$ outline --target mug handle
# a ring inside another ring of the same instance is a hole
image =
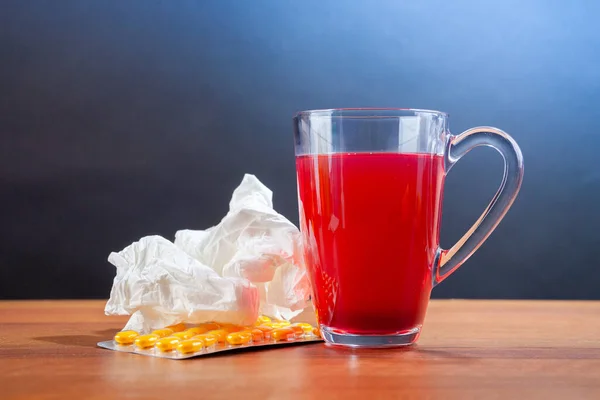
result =
[[[440,249],[434,266],[433,287],[441,282],[462,265],[481,245],[497,226],[513,203],[520,189],[523,177],[523,159],[521,151],[516,142],[506,133],[499,129],[491,127],[477,127],[468,130],[456,136],[450,135],[447,142],[444,159],[446,174],[457,161],[474,148],[480,146],[488,146],[493,148],[501,154],[504,160],[504,174],[500,187],[483,213],[473,225],[457,243],[448,250]]]

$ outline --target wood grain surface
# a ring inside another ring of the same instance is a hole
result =
[[[144,398],[179,399],[183,398],[268,399],[304,398],[309,399],[376,399],[380,398],[449,399],[555,399],[600,399],[600,302],[502,301],[445,300],[431,302],[422,337],[415,347],[396,350],[351,350],[331,348],[321,344],[276,349],[178,361],[118,353],[96,347],[96,342],[109,339],[125,323],[125,319],[103,316],[103,301],[48,301],[0,302],[0,399],[67,399]]]

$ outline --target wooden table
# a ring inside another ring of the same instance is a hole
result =
[[[262,399],[317,398],[368,399],[405,397],[412,398],[468,399],[473,398],[534,399],[539,398],[600,399],[600,302],[502,301],[432,301],[419,345],[408,349],[392,350],[349,350],[332,348],[318,344],[179,361],[117,353],[95,347],[98,341],[109,339],[124,323],[125,319],[103,316],[103,301],[0,302],[0,399],[86,398],[99,399],[118,397],[176,399],[191,398]]]

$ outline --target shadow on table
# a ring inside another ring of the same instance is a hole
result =
[[[112,338],[119,329],[105,329],[103,330],[92,331],[93,335],[73,335],[51,336],[34,337],[33,340],[63,345],[86,347],[96,347],[97,343],[102,341],[111,340]]]
[[[473,363],[479,360],[502,359],[554,359],[558,360],[577,359],[600,359],[600,348],[596,347],[506,347],[449,347],[429,348],[416,345],[410,347],[395,349],[358,349],[334,348],[328,347],[317,356],[324,356],[330,358],[364,357],[368,358],[374,356],[381,359],[390,358],[400,358],[404,360],[427,360],[442,363],[446,362],[453,363]]]
[[[581,347],[488,347],[484,348],[472,347],[458,347],[454,348],[434,349],[419,349],[418,351],[425,357],[431,359],[469,359],[473,360],[478,359],[549,359],[564,360],[571,359],[600,359],[600,348],[594,347],[587,348]]]

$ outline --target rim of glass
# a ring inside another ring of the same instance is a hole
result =
[[[294,116],[295,118],[309,115],[314,116],[343,117],[362,117],[366,118],[389,117],[399,117],[420,114],[429,114],[447,117],[449,114],[445,112],[435,110],[411,108],[383,108],[376,107],[372,108],[340,108],[322,109],[306,110],[297,112]],[[330,114],[338,112],[341,114],[332,115]]]

